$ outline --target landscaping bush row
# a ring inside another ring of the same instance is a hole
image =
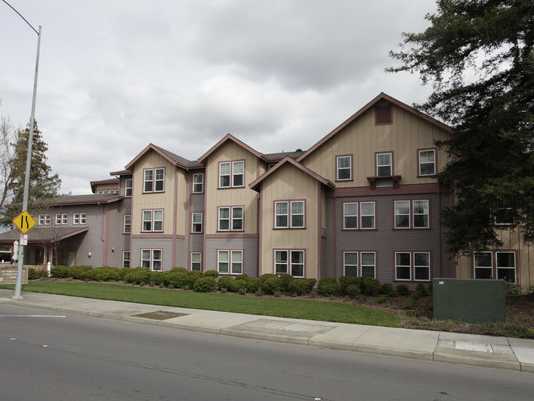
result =
[[[418,283],[413,293],[408,285],[400,284],[394,286],[389,283],[381,284],[378,280],[371,278],[349,277],[342,277],[340,278],[324,278],[319,281],[317,290],[320,295],[325,296],[345,296],[354,298],[360,295],[369,296],[376,296],[380,295],[391,296],[407,296],[412,295],[417,298],[421,298],[430,295],[431,286],[427,286],[422,283]]]

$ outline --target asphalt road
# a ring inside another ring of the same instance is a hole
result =
[[[481,368],[338,351],[197,333],[175,329],[68,314],[64,318],[38,315],[61,315],[54,311],[16,306],[0,303],[0,401],[11,401],[168,400],[184,401],[193,400],[330,400],[371,401],[402,400],[417,401],[454,400],[509,401],[534,399],[534,375],[515,371]]]

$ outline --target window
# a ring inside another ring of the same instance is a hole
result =
[[[512,208],[508,207],[501,207],[494,209],[494,221],[495,225],[500,226],[507,226],[512,225],[514,221]]]
[[[164,188],[165,168],[156,168],[152,169],[144,169],[144,183],[143,190],[145,193],[158,192],[164,192]]]
[[[56,214],[55,223],[57,225],[64,225],[68,224],[68,215],[63,213],[59,213],[61,214]]]
[[[365,277],[376,278],[376,252],[360,252],[360,273],[361,277]]]
[[[305,201],[301,200],[295,201],[275,201],[275,207],[274,228],[305,228]]]
[[[239,275],[243,273],[243,250],[217,250],[217,260],[218,272],[222,274],[226,274]]]
[[[142,230],[144,232],[159,232],[163,231],[163,209],[151,209],[147,210],[142,210],[142,219],[143,223]]]
[[[123,250],[122,255],[122,267],[125,268],[129,268],[130,266],[130,251]]]
[[[200,272],[201,270],[201,264],[202,254],[199,252],[191,252],[191,271],[196,271]]]
[[[419,176],[432,176],[436,175],[436,149],[425,149],[418,151],[418,160],[419,168],[418,172]]]
[[[392,104],[386,101],[381,101],[375,105],[374,109],[375,119],[375,125],[388,124],[392,123]]]
[[[124,215],[123,222],[123,233],[127,234],[130,233],[131,233],[131,215]]]
[[[515,252],[510,252],[499,251],[495,252],[496,256],[496,278],[512,283],[516,283],[516,263]]]
[[[410,200],[394,200],[394,228],[399,229],[409,229],[410,227],[411,204]]]
[[[358,202],[349,202],[347,203],[343,203],[343,229],[348,230],[353,230],[357,229],[358,225]]]
[[[244,227],[244,211],[243,207],[218,207],[218,231],[243,231]]]
[[[391,177],[393,174],[393,152],[380,152],[376,154],[376,177]]]
[[[162,271],[162,249],[141,249],[141,266],[144,268],[148,268],[153,271]]]
[[[412,200],[413,220],[413,229],[422,228],[430,228],[429,219],[429,200]]]
[[[492,279],[493,259],[492,252],[479,252],[473,254],[474,279]]]
[[[126,178],[125,181],[125,195],[126,197],[130,197],[132,196],[133,188],[133,183],[132,178]]]
[[[86,213],[74,213],[73,216],[73,224],[76,225],[83,225],[87,224],[87,217]]]
[[[395,252],[395,279],[401,281],[408,281],[412,279],[411,272],[411,252]]]
[[[348,277],[358,277],[359,272],[358,269],[358,253],[356,252],[344,252],[343,257],[344,275]]]
[[[304,277],[305,265],[305,259],[304,250],[274,250],[275,274],[289,274],[294,277]]]
[[[352,180],[352,155],[341,155],[336,157],[336,181],[348,181]]]
[[[360,207],[360,229],[375,229],[375,210],[376,206],[374,201],[368,201],[359,203]]]
[[[413,271],[415,281],[430,281],[430,252],[413,252],[414,268],[414,273]]]
[[[196,173],[198,174],[193,174],[193,185],[192,192],[195,193],[203,193],[204,178],[204,174],[200,173]]]
[[[237,161],[227,161],[219,163],[219,187],[222,188],[239,187],[243,187],[245,181],[244,177],[245,171],[245,160],[239,160]]]
[[[50,215],[39,215],[38,218],[38,224],[41,225],[50,225],[51,223],[51,219]]]
[[[289,228],[289,202],[285,201],[275,202],[275,228]]]
[[[193,212],[192,215],[192,223],[191,232],[194,233],[202,233],[202,226],[203,214],[200,212]]]

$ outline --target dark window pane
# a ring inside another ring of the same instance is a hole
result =
[[[229,220],[220,220],[219,224],[219,228],[222,230],[226,230],[229,229]]]
[[[164,187],[164,182],[162,181],[156,181],[155,190],[158,191],[163,191]]]
[[[357,266],[346,266],[345,269],[345,275],[349,277],[357,277],[358,273],[358,269]]]
[[[434,175],[435,173],[435,167],[434,163],[421,163],[421,175]]]
[[[279,227],[287,227],[288,223],[288,217],[286,216],[276,216],[276,226]]]
[[[345,217],[345,227],[343,227],[349,229],[356,228],[357,228],[357,217],[355,216],[351,216],[349,217]]]
[[[369,277],[374,278],[375,274],[375,270],[374,266],[362,266],[362,277]]]
[[[492,277],[492,269],[490,268],[475,268],[475,279],[491,279]]]
[[[414,271],[415,276],[415,280],[429,280],[430,278],[430,276],[429,269],[425,267],[415,267],[415,273]]]
[[[294,276],[300,277],[304,275],[304,269],[303,265],[292,265],[292,273],[290,273]]]
[[[221,180],[220,185],[222,187],[229,187],[230,185],[230,176],[221,176]]]
[[[514,253],[510,252],[498,252],[497,254],[496,252],[497,260],[497,267],[515,267],[515,260]]]
[[[409,227],[410,225],[410,220],[408,215],[397,215],[396,217],[395,215],[396,223],[396,227],[398,228],[402,228]]]
[[[232,224],[233,227],[231,228],[234,230],[242,230],[243,228],[243,220],[241,219],[233,219]]]
[[[397,269],[397,274],[396,278],[400,280],[409,280],[410,278],[410,267],[408,266],[398,266]]]
[[[242,186],[243,184],[243,175],[241,174],[237,175],[234,175],[233,178],[233,185],[236,186]]]
[[[515,269],[497,269],[497,278],[500,279],[513,283],[515,282]]]
[[[351,172],[350,168],[342,168],[338,169],[338,179],[341,180],[350,179],[351,177]]]
[[[373,228],[374,226],[374,216],[362,216],[361,221],[361,228]]]
[[[302,215],[292,215],[292,226],[295,227],[303,227],[304,225],[304,216]]]

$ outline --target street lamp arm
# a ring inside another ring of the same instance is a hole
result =
[[[40,35],[40,31],[33,26],[25,17],[6,0],[0,0],[1,1],[4,3],[10,8],[27,24],[38,36]]]

